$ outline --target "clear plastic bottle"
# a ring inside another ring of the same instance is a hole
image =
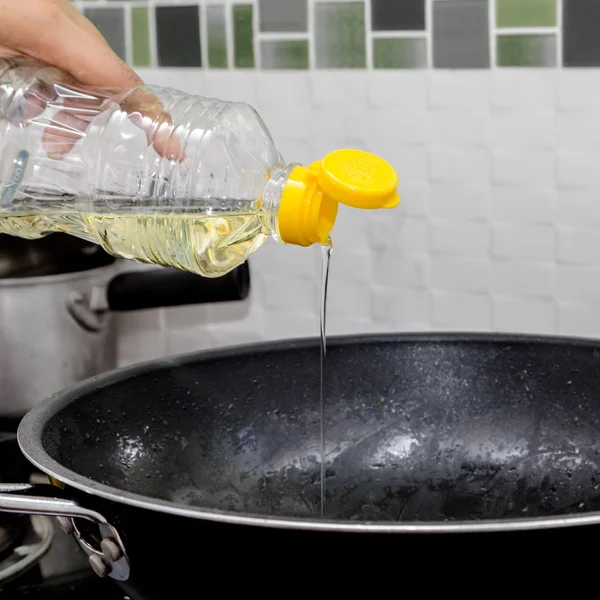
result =
[[[118,257],[183,269],[209,277],[221,276],[245,261],[271,235],[281,242],[303,245],[327,242],[336,217],[339,202],[359,208],[390,208],[398,204],[396,172],[384,161],[368,153],[342,149],[307,167],[284,163],[262,119],[250,105],[196,96],[156,86],[141,86],[127,91],[85,88],[56,68],[21,60],[0,60],[0,232],[33,239],[54,232],[65,232],[97,243]]]

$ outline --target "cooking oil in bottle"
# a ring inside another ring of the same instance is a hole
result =
[[[128,214],[54,213],[51,219],[44,215],[22,215],[0,216],[0,232],[31,238],[39,237],[50,230],[72,234],[99,244],[108,252],[115,256],[158,265],[174,267],[193,272],[206,277],[215,277],[225,274],[240,264],[262,244],[271,232],[270,225],[271,215],[256,213],[236,213],[217,215],[159,214]]]

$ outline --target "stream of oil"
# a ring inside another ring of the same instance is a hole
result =
[[[321,485],[320,496],[321,519],[325,517],[326,468],[325,443],[325,402],[326,398],[325,393],[325,374],[326,352],[326,321],[327,293],[330,265],[333,248],[330,238],[328,244],[322,246],[322,268],[321,291],[320,320],[320,426],[320,443],[321,465],[320,481]]]

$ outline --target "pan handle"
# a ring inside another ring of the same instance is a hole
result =
[[[88,557],[92,569],[101,577],[108,576],[119,581],[126,581],[129,577],[129,561],[119,533],[107,520],[102,514],[83,506],[71,499],[59,497],[57,488],[46,484],[24,484],[0,483],[0,512],[51,516],[58,517],[64,529],[73,535]],[[102,539],[99,550],[84,539],[72,519],[81,518],[94,522],[98,525]]]

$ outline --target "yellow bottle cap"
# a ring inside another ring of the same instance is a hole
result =
[[[399,204],[400,198],[396,190],[398,182],[397,174],[389,164],[377,156],[363,151],[346,149],[332,152],[321,161],[313,163],[310,167],[299,166],[293,169],[282,193],[278,217],[280,239],[285,243],[308,246],[314,243],[326,244],[336,219],[339,203],[356,208],[365,209],[394,208]]]

